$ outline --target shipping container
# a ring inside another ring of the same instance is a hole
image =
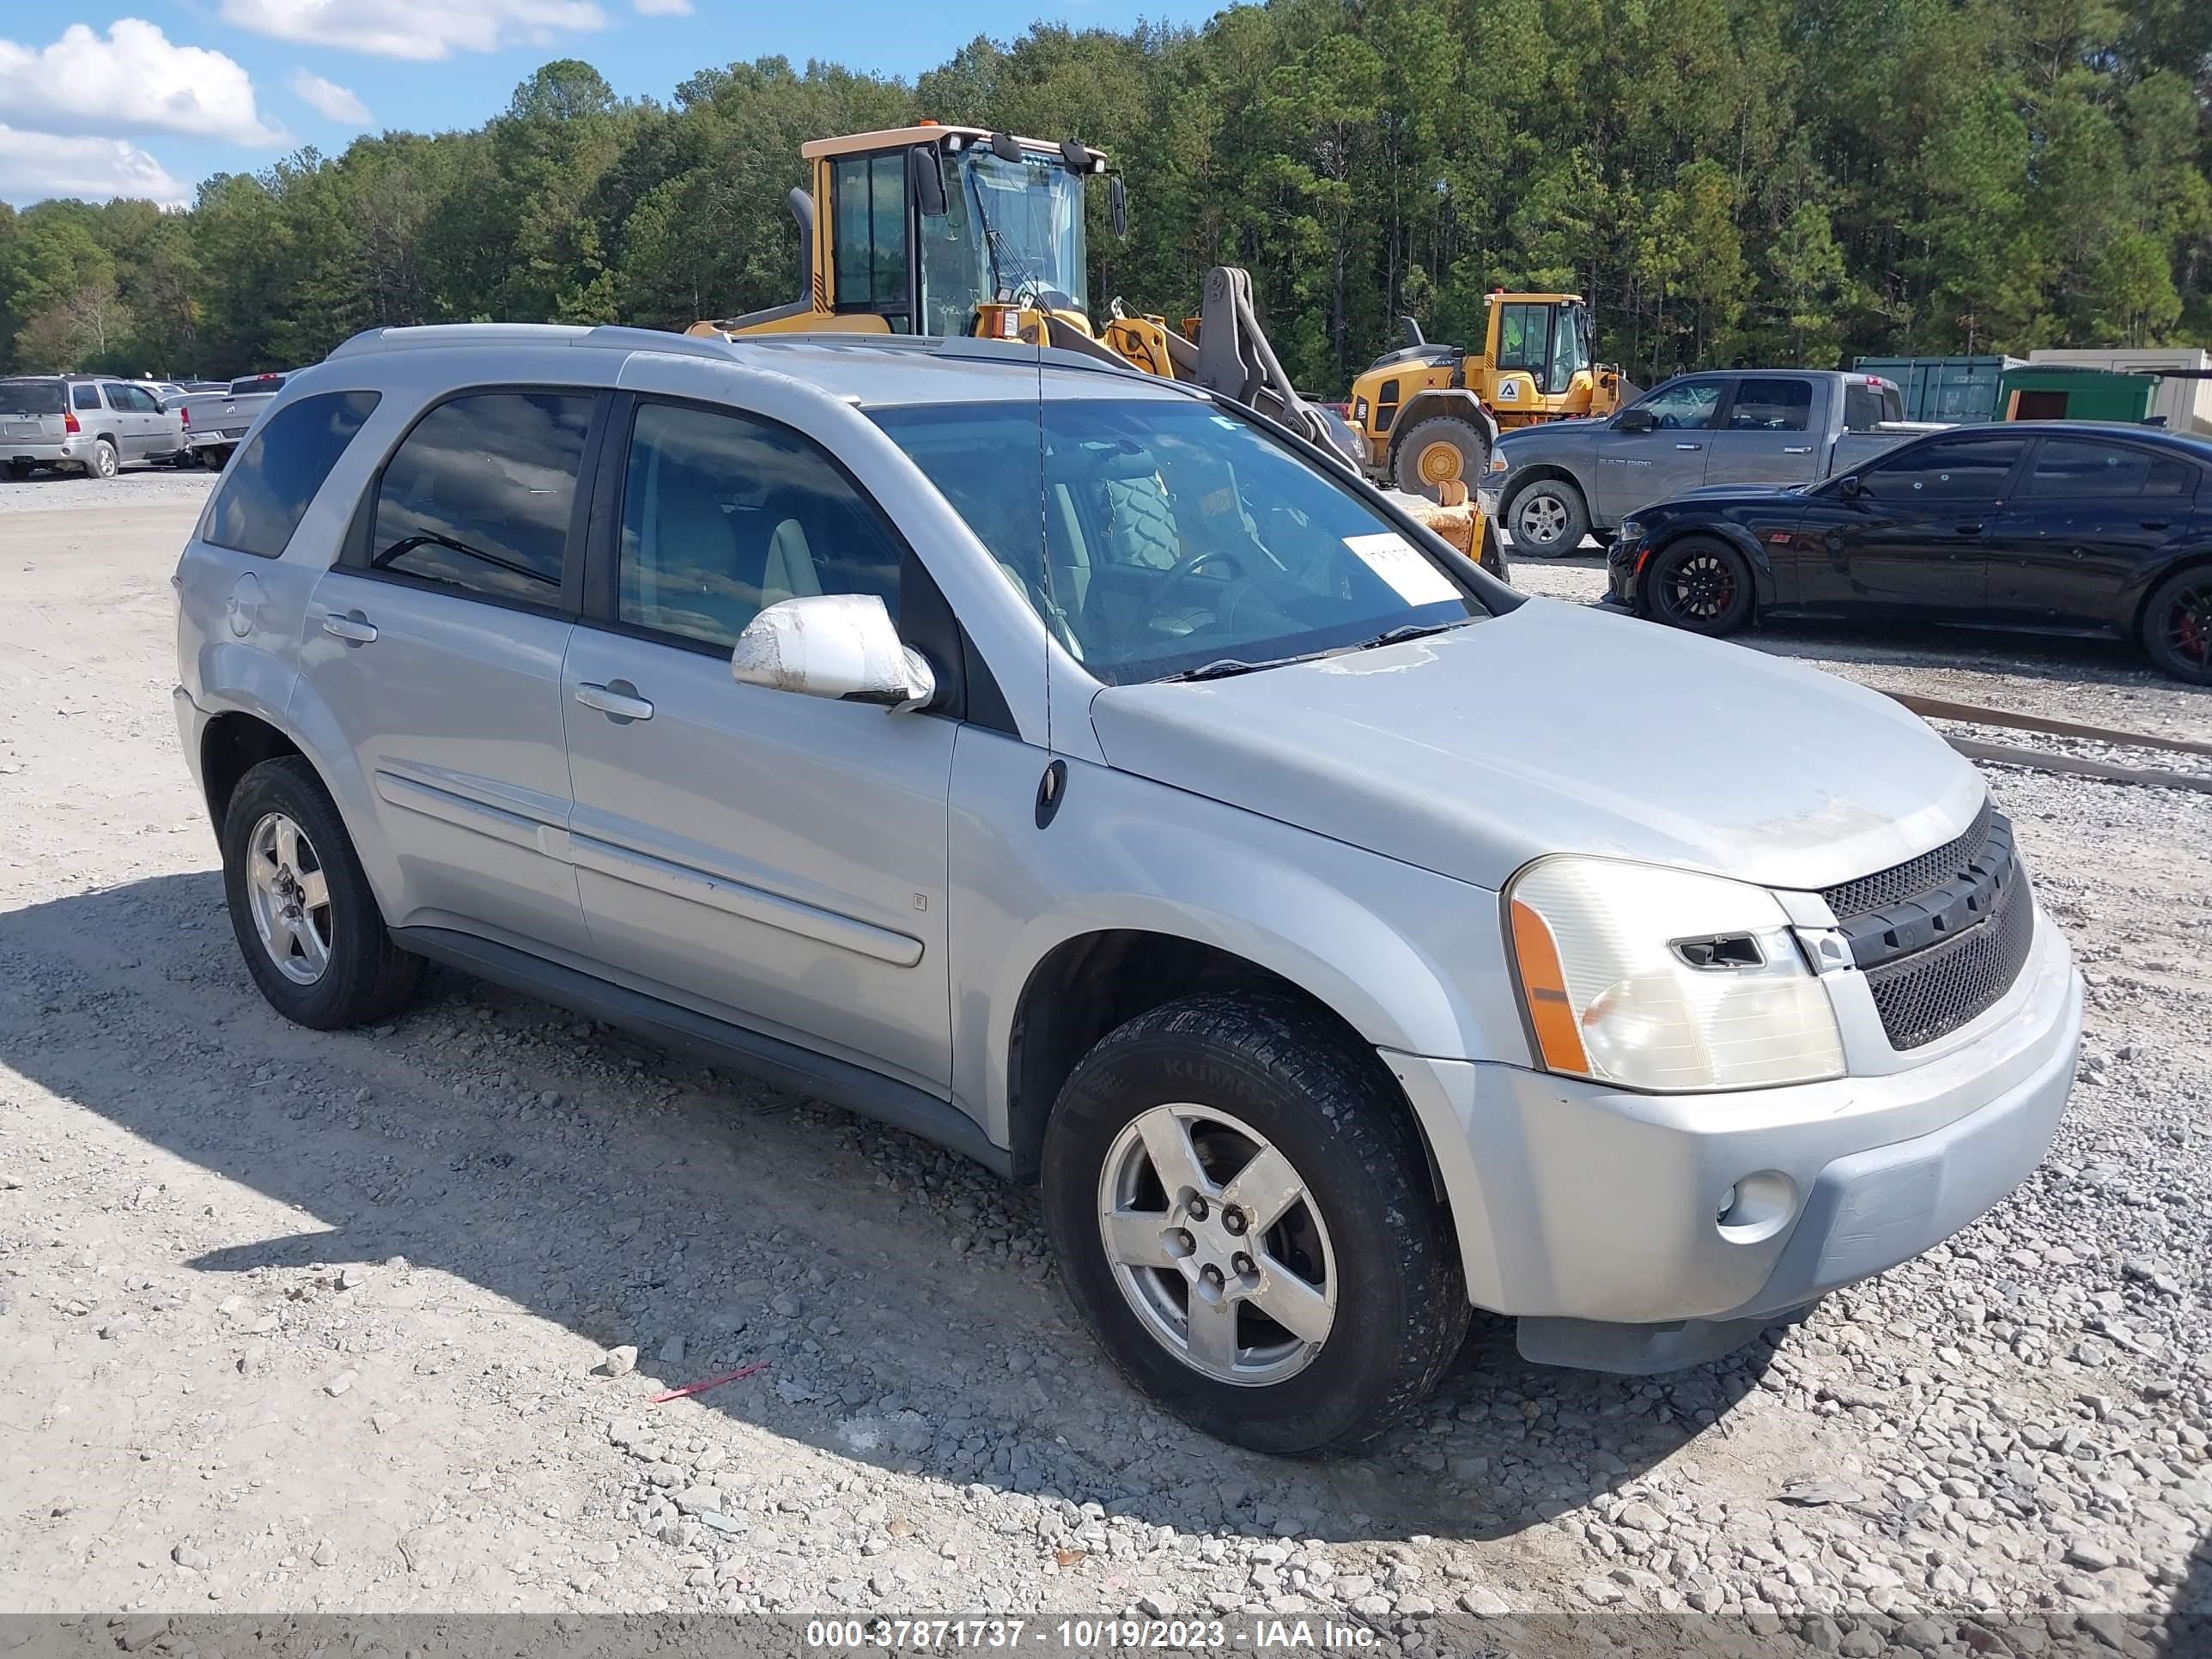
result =
[[[2173,348],[2041,349],[2030,353],[2031,362],[2078,366],[2126,373],[2157,373],[2161,376],[2149,407],[2152,416],[2163,416],[2169,430],[2212,436],[2212,353],[2197,347]]]
[[[2160,383],[2148,374],[2111,373],[2096,368],[2063,364],[2032,362],[2005,370],[1999,379],[2000,417],[2006,420],[2087,420],[2141,423],[2149,416],[2152,396]]]
[[[2022,360],[2007,356],[1936,357],[1858,357],[1853,368],[1893,381],[1900,387],[1907,420],[1962,423],[1992,421],[1998,418],[1998,379],[2004,370],[2021,365]]]

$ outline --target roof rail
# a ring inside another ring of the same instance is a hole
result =
[[[355,335],[335,348],[325,361],[392,350],[503,343],[551,343],[574,340],[592,331],[583,325],[516,323],[459,323],[374,328]]]

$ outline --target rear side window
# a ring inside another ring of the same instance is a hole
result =
[[[2026,492],[2034,497],[2158,495],[2183,498],[2195,493],[2194,467],[2175,457],[2159,456],[2132,447],[2073,440],[2046,440],[2039,453]]]
[[[1901,421],[1905,418],[1901,392],[1890,385],[1850,384],[1844,389],[1844,415],[1846,429],[1860,432],[1873,430],[1883,422]]]
[[[62,386],[57,381],[27,380],[0,380],[0,413],[26,415],[52,415],[64,412]]]
[[[580,463],[594,401],[591,394],[536,392],[480,393],[456,398],[435,408],[415,426],[386,466],[375,507],[371,566],[450,586],[481,596],[552,605],[561,600],[564,556]]]
[[[1878,465],[1866,476],[1865,483],[1879,499],[1902,501],[1919,500],[1996,501],[2026,444],[2025,438],[1944,440],[1922,445]]]
[[[377,392],[356,391],[308,396],[276,412],[232,460],[211,509],[203,539],[216,544],[269,558],[280,557],[306,510],[351,441],[380,399]]]
[[[1726,425],[1732,431],[1804,432],[1808,428],[1813,395],[1812,383],[1806,380],[1747,378],[1739,382]]]
[[[84,410],[96,410],[100,407],[99,386],[90,384],[78,384],[71,388],[71,401],[76,409]]]

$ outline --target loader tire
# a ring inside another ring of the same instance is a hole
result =
[[[1397,489],[1434,501],[1439,499],[1439,484],[1455,479],[1465,484],[1471,497],[1479,482],[1486,477],[1491,458],[1487,434],[1474,423],[1447,414],[1422,419],[1400,437],[1393,455],[1392,478]]]

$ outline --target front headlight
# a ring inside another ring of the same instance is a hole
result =
[[[1632,544],[1642,536],[1643,527],[1633,517],[1622,520],[1619,526],[1618,538],[1623,544]]]
[[[1836,1078],[1844,1070],[1839,1030],[1826,993],[1805,961],[1779,901],[1762,887],[1690,872],[1581,856],[1554,856],[1531,864],[1510,883],[1505,897],[1512,953],[1539,1057],[1547,1069],[1650,1091],[1691,1091],[1780,1085]]]

